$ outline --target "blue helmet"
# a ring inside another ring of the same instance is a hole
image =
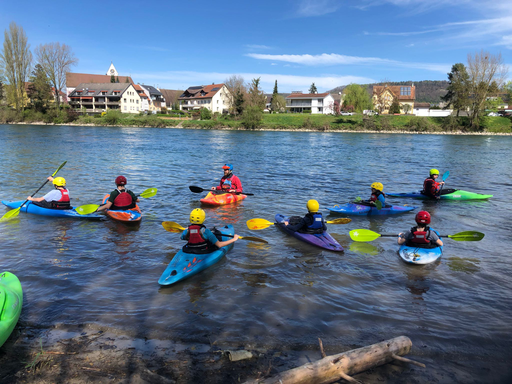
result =
[[[227,169],[231,171],[233,170],[233,165],[228,163],[227,163],[221,168],[226,169]]]

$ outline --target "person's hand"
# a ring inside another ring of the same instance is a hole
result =
[[[32,197],[30,196],[28,196],[26,200],[31,201],[32,201]]]
[[[228,190],[228,192],[233,193],[237,191],[233,189],[229,189],[231,190]]]
[[[286,226],[290,223],[288,221],[285,221],[283,222]]]
[[[446,183],[443,181],[439,184],[444,185]]]
[[[400,238],[403,238],[404,237],[404,233],[402,232],[398,234],[399,239]]]
[[[216,187],[211,187],[211,190],[216,190]]]
[[[233,237],[234,241],[237,241],[239,239],[239,235],[237,234],[236,233]]]
[[[55,179],[51,176],[50,176],[46,179],[51,182]]]

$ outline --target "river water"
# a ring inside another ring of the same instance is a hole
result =
[[[158,196],[140,201],[144,216],[141,226],[131,227],[108,220],[94,221],[49,218],[21,213],[18,218],[0,225],[1,252],[0,271],[8,270],[20,277],[24,290],[22,321],[43,326],[92,323],[119,329],[138,337],[226,343],[242,347],[249,344],[281,349],[314,349],[319,336],[329,348],[367,345],[400,335],[411,337],[415,358],[433,365],[442,380],[506,381],[510,374],[512,315],[511,248],[512,136],[472,136],[296,132],[259,132],[204,130],[0,125],[0,155],[2,167],[1,200],[20,200],[33,193],[64,160],[68,162],[58,175],[66,178],[74,205],[99,203],[104,194],[113,190],[115,177],[122,174],[128,178],[128,188],[138,192],[157,186]],[[370,243],[353,243],[347,234],[351,229],[364,228],[383,233],[397,233],[412,227],[415,212],[393,217],[354,217],[348,225],[329,225],[329,230],[345,249],[344,253],[329,252],[304,244],[272,227],[259,231],[249,231],[244,223],[255,216],[272,221],[276,213],[303,215],[307,199],[317,199],[322,209],[359,197],[369,198],[371,182],[382,181],[386,192],[404,192],[419,189],[430,167],[451,172],[445,187],[495,195],[490,201],[450,202],[425,202],[388,197],[389,202],[415,205],[432,213],[432,226],[446,235],[469,230],[486,233],[481,242],[456,242],[446,238],[444,254],[438,263],[424,266],[408,266],[397,257],[396,238],[382,238]],[[232,162],[246,192],[255,193],[238,205],[207,209],[207,226],[233,224],[238,234],[265,238],[269,245],[239,240],[232,251],[216,265],[194,277],[170,287],[159,287],[157,280],[183,243],[178,235],[164,231],[160,222],[171,220],[187,226],[189,211],[200,206],[199,199],[205,195],[190,193],[188,185],[210,188],[222,175],[221,165]],[[48,185],[37,196],[51,190]]]

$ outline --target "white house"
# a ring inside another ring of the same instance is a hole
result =
[[[307,111],[311,111],[311,114],[329,114],[334,113],[335,109],[333,96],[328,93],[324,93],[304,94],[300,91],[296,91],[286,97],[286,108],[291,112],[301,113]]]
[[[453,111],[453,109],[430,109],[430,104],[428,103],[414,103],[413,115],[417,116],[421,116],[440,117],[445,117],[451,115]]]
[[[112,109],[118,110],[124,113],[139,113],[141,110],[141,98],[135,88],[131,83],[81,83],[73,90],[69,96],[69,103],[72,108],[83,110],[85,107],[85,112],[92,113],[100,113]]]
[[[184,91],[178,99],[180,105],[180,109],[185,111],[198,110],[202,108],[207,108],[213,113],[217,112],[220,113],[227,112],[231,106],[228,88],[223,84],[212,84],[205,86],[193,86]]]

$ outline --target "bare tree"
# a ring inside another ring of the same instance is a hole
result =
[[[41,44],[34,50],[39,64],[41,65],[49,79],[52,86],[53,86],[56,103],[58,108],[60,108],[60,93],[66,84],[66,72],[70,71],[71,66],[77,65],[78,60],[68,45],[57,42],[55,43]]]
[[[505,81],[508,72],[508,68],[504,63],[501,54],[493,55],[488,52],[482,50],[480,53],[468,54],[468,61],[467,70],[469,77],[468,82],[471,108],[470,125],[473,127],[479,127],[479,118],[485,107],[487,98],[491,95],[496,95],[502,87]]]
[[[25,92],[25,83],[29,75],[32,59],[32,54],[29,50],[30,46],[27,42],[27,37],[22,27],[17,25],[15,22],[11,22],[8,30],[5,30],[4,35],[5,36],[2,53],[0,55],[0,65],[8,84],[6,88],[8,99],[12,101],[17,111],[22,110],[24,106]]]
[[[243,111],[243,107],[244,95],[246,94],[245,81],[242,76],[237,75],[233,75],[224,81],[224,85],[228,88],[229,92],[227,96],[230,107],[229,106],[230,110],[235,116]]]

